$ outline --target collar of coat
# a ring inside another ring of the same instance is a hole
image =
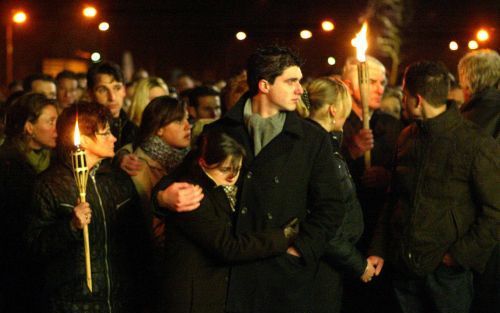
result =
[[[417,121],[417,125],[422,129],[425,134],[432,135],[440,135],[446,133],[453,128],[463,120],[461,116],[455,103],[451,101],[447,103],[447,110],[439,115],[433,118],[427,120],[421,121]]]
[[[304,136],[302,125],[302,119],[297,115],[296,111],[285,111],[286,116],[285,123],[283,127],[283,132],[291,134],[300,138]],[[246,102],[249,97],[249,93],[245,93],[239,100],[231,110],[227,112],[223,119],[224,121],[228,121],[233,124],[239,124],[244,125],[244,107]]]

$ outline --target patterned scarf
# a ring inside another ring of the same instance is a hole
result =
[[[189,150],[189,148],[180,149],[174,148],[167,144],[160,138],[157,136],[152,136],[143,142],[140,147],[146,154],[154,160],[161,164],[165,171],[169,173],[178,166],[186,155]]]

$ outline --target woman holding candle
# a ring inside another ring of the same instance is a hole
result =
[[[29,255],[22,239],[27,226],[27,219],[36,176],[50,165],[51,149],[56,146],[56,129],[57,113],[55,101],[47,99],[43,94],[26,94],[15,100],[8,108],[6,114],[6,141],[0,148],[0,211],[2,215],[0,227],[1,249],[3,262],[1,273],[2,281],[0,292],[3,299],[5,312],[37,312],[37,297],[40,284],[37,265]]]
[[[109,161],[114,155],[114,145],[116,138],[111,134],[109,126],[111,115],[108,109],[96,103],[80,103],[64,110],[59,119],[57,127],[58,133],[57,162],[41,176],[35,187],[34,215],[28,233],[28,238],[32,251],[46,262],[45,278],[46,282],[44,290],[47,297],[46,310],[50,312],[138,312],[141,303],[142,289],[139,278],[147,279],[139,269],[147,267],[147,233],[138,197],[133,184],[128,175],[111,167]],[[73,141],[73,135],[77,118],[81,137],[80,148],[85,150],[89,175],[86,191],[86,202],[78,204],[79,192],[75,182],[70,159],[71,154],[76,148]],[[88,225],[92,276],[92,293],[87,286],[85,271],[85,262],[82,232],[84,225]]]

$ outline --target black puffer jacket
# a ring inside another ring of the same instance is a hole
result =
[[[86,199],[92,210],[92,221],[89,228],[93,290],[91,295],[86,286],[84,249],[81,231],[73,231],[70,226],[73,209],[77,201],[78,195],[71,168],[65,164],[55,164],[44,173],[36,184],[34,198],[34,215],[28,233],[28,238],[32,251],[47,263],[45,291],[49,298],[49,312],[137,312],[142,292],[138,278],[143,275],[139,266],[147,267],[144,258],[147,254],[144,250],[148,246],[146,229],[137,194],[131,180],[125,173],[116,171],[104,161],[100,165],[96,165],[90,172],[88,182]]]
[[[336,179],[334,180],[339,182],[338,189],[334,192],[336,200],[339,204],[345,207],[346,212],[342,223],[337,231],[336,236],[329,241],[329,245],[325,252],[325,256],[330,264],[332,264],[336,269],[348,271],[356,277],[360,277],[363,273],[366,267],[367,263],[366,259],[355,246],[363,232],[364,225],[361,207],[357,198],[355,186],[346,163],[340,153],[341,138],[338,133],[331,133],[332,143],[334,149],[335,171]]]
[[[371,255],[379,255],[393,262],[401,268],[419,276],[431,273],[439,266],[445,253],[449,252],[459,265],[482,272],[493,246],[499,241],[498,226],[500,219],[500,195],[498,191],[500,172],[500,148],[493,138],[480,131],[479,127],[462,118],[454,105],[450,105],[447,111],[436,117],[417,124],[413,124],[404,129],[398,140],[397,156],[393,176],[391,199],[383,215],[374,240]]]

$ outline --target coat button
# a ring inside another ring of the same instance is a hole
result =
[[[247,207],[243,207],[241,210],[241,214],[244,215],[247,213]]]
[[[274,181],[277,185],[279,183],[279,179],[278,176],[276,176],[274,177]]]
[[[272,220],[273,217],[271,213],[269,211],[267,214],[267,218],[270,220]]]
[[[249,171],[246,176],[247,179],[251,179],[253,175],[254,174],[250,171]]]

